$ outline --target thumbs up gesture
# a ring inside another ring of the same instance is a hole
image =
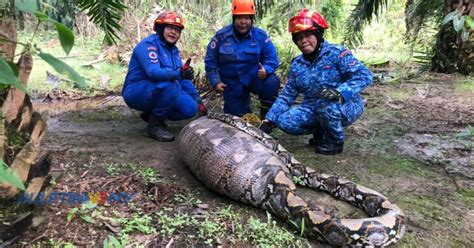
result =
[[[263,79],[266,78],[267,73],[264,67],[261,63],[259,63],[259,67],[257,75],[259,79]]]

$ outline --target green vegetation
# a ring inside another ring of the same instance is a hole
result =
[[[179,193],[174,196],[174,201],[178,204],[186,206],[194,206],[202,203],[202,201],[196,197],[196,193],[194,192],[187,192],[183,193]]]
[[[115,163],[111,163],[104,166],[105,170],[106,171],[108,175],[113,176],[123,175],[125,173],[123,172],[128,172],[137,173],[140,178],[146,183],[155,183],[162,182],[162,179],[157,170],[152,167],[141,165],[142,164],[130,163],[121,164]]]
[[[156,233],[156,228],[153,226],[152,221],[152,216],[145,214],[140,216],[139,214],[135,214],[131,216],[131,217],[119,219],[120,223],[121,223],[123,228],[121,234],[123,235],[127,235],[133,232],[138,232],[144,234],[151,234]]]
[[[182,230],[187,226],[191,224],[196,224],[197,222],[195,218],[185,213],[178,213],[174,214],[169,210],[173,209],[165,209],[156,213],[159,233],[167,237],[175,234],[178,230]]]
[[[260,219],[250,218],[247,222],[248,227],[244,227],[248,230],[244,233],[252,244],[264,247],[271,247],[280,246],[283,244],[289,245],[293,245],[296,247],[303,247],[304,244],[302,240],[298,239],[294,234],[278,226],[277,225],[275,220],[273,220],[271,215],[267,212],[267,222],[262,222]],[[309,244],[305,244],[309,247],[312,246]]]
[[[394,177],[394,176],[401,177],[411,175],[419,175],[425,177],[435,174],[425,166],[421,166],[418,162],[402,157],[396,156],[382,156],[381,158],[367,164],[368,170],[371,173]]]
[[[463,93],[470,93],[474,92],[474,78],[470,77],[467,78],[456,83],[455,88],[456,92]]]
[[[11,184],[16,187],[22,190],[25,190],[25,187],[22,182],[18,177],[18,175],[14,172],[7,166],[3,160],[0,160],[0,183],[6,182]]]
[[[128,242],[129,241],[125,238],[126,239],[121,239],[120,241],[116,239],[113,235],[109,235],[104,241],[103,244],[103,248],[121,248],[126,246]]]
[[[71,221],[77,216],[87,223],[95,224],[96,223],[94,219],[92,218],[91,213],[96,210],[97,205],[96,205],[92,203],[85,203],[87,204],[82,204],[81,207],[70,208],[67,214],[67,221],[69,222]]]

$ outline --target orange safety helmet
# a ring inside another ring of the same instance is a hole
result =
[[[255,9],[255,5],[253,0],[233,0],[232,3],[232,15],[255,15],[256,11]]]
[[[184,29],[184,20],[181,15],[175,12],[171,11],[166,11],[161,13],[157,16],[157,17],[154,22],[154,26],[153,30],[157,32],[157,26],[160,25],[171,25],[176,26],[182,29]]]
[[[296,16],[292,17],[289,21],[288,29],[290,33],[295,34],[302,31],[305,31],[321,29],[325,29],[329,28],[325,20],[321,14],[317,12],[313,11],[309,11],[308,9],[302,9]]]

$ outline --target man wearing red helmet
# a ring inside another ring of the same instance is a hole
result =
[[[294,59],[291,65],[286,86],[281,93],[270,110],[260,128],[264,132],[271,133],[273,123],[287,133],[295,135],[314,134],[309,144],[316,145],[315,152],[320,154],[333,155],[342,152],[344,140],[344,127],[350,125],[360,117],[364,110],[364,101],[359,93],[372,83],[372,73],[344,47],[333,45],[324,40],[323,34],[328,25],[322,16],[318,13],[304,9],[289,20],[289,31],[292,35],[293,40],[303,54]],[[304,95],[304,100],[300,105],[292,107],[296,98],[300,93]]]
[[[169,142],[174,140],[174,135],[167,129],[166,120],[179,120],[192,118],[199,110],[204,112],[205,108],[196,89],[191,81],[194,77],[193,69],[188,62],[183,66],[178,49],[175,45],[179,38],[184,27],[184,19],[178,14],[172,11],[167,11],[159,14],[154,23],[154,29],[155,33],[144,39],[134,48],[122,92],[123,97],[127,105],[132,108],[143,112],[141,116],[148,124],[147,130],[150,137],[159,141]]]
[[[224,112],[235,115],[240,116],[251,112],[250,103],[250,92],[258,95],[261,105],[261,116],[264,117],[275,100],[278,93],[280,82],[274,73],[279,64],[276,50],[271,40],[266,32],[253,26],[253,22],[255,13],[255,6],[253,0],[232,0],[232,7],[233,23],[219,30],[209,43],[206,54],[205,61],[206,74],[212,87],[216,92],[223,93],[224,101]]]

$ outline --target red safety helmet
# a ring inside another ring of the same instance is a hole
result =
[[[292,17],[289,21],[288,29],[290,33],[294,34],[303,31],[315,30],[320,29],[325,29],[329,28],[325,20],[321,14],[317,12],[313,11],[309,11],[308,9],[302,9],[296,16]]]
[[[255,9],[255,5],[253,0],[233,0],[232,3],[232,15],[255,15],[256,11]]]
[[[157,26],[160,25],[171,25],[176,26],[182,29],[184,29],[184,20],[181,15],[175,12],[171,11],[167,11],[160,13],[157,17],[154,22],[154,31],[157,31]]]

